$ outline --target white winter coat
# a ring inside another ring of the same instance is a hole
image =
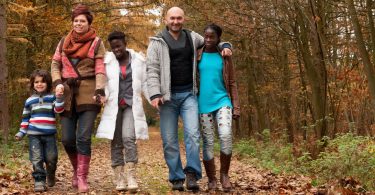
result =
[[[104,110],[102,114],[101,119],[97,132],[96,137],[101,138],[106,138],[112,140],[114,135],[116,124],[116,119],[118,111],[119,78],[120,72],[119,64],[113,52],[106,52],[104,59],[106,69],[106,73],[108,81],[105,88],[105,92],[107,97],[107,101],[105,105]],[[127,49],[131,56],[132,79],[133,97],[133,103],[132,108],[134,119],[135,131],[136,139],[148,139],[148,128],[144,111],[143,106],[141,94],[143,90],[144,97],[149,98],[147,90],[146,77],[146,66],[144,57],[140,54],[131,49]]]

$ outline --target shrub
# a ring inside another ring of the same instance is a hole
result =
[[[324,182],[334,179],[341,179],[349,176],[358,180],[366,187],[373,189],[375,189],[375,185],[373,182],[375,171],[375,156],[374,149],[375,141],[368,137],[356,136],[351,133],[339,135],[336,139],[330,140],[328,138],[328,144],[324,151],[319,154],[318,158],[310,162],[310,170],[312,174],[319,175],[319,181]]]
[[[317,185],[331,181],[348,177],[352,177],[360,182],[366,189],[375,190],[374,178],[375,172],[375,140],[369,137],[357,136],[351,133],[343,134],[334,139],[325,138],[326,147],[324,151],[320,153],[316,159],[312,159],[311,154],[302,149],[302,155],[298,157],[293,155],[293,146],[286,143],[284,139],[271,139],[269,131],[265,130],[261,135],[263,141],[247,140],[241,140],[234,144],[234,151],[242,156],[254,158],[257,160],[252,160],[257,165],[271,170],[277,173],[283,171],[291,173],[303,174],[312,177],[315,185]]]

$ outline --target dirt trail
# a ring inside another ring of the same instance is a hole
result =
[[[258,170],[254,167],[238,160],[234,157],[232,163],[230,173],[231,178],[234,188],[229,194],[313,194],[314,188],[311,188],[310,181],[308,178],[301,176],[282,176],[273,174],[267,171]],[[159,130],[153,126],[150,130],[150,140],[144,141],[138,141],[139,162],[137,171],[140,188],[137,194],[190,194],[193,192],[174,192],[170,190],[170,186],[168,180],[168,169],[163,158],[162,145]],[[89,176],[90,194],[129,194],[129,192],[123,192],[119,193],[115,191],[112,182],[112,177],[113,173],[111,168],[110,153],[110,142],[101,140],[92,144],[92,157]],[[77,194],[77,191],[71,187],[71,166],[67,157],[64,151],[60,149],[56,185],[43,194]],[[17,182],[18,194],[32,194],[33,185],[31,175],[29,174]],[[224,194],[220,191],[207,193],[206,188],[207,178],[203,172],[204,177],[199,182],[201,190],[197,194]],[[181,153],[184,154],[184,149],[181,143]],[[183,164],[185,164],[185,158],[182,154]],[[217,159],[217,169],[220,167]]]

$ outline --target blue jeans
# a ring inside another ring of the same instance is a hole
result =
[[[160,106],[160,122],[161,134],[163,145],[164,157],[169,169],[169,181],[184,180],[185,178],[185,173],[195,173],[197,179],[202,179],[202,172],[200,160],[200,137],[198,117],[198,107],[197,98],[190,92],[184,92],[182,93],[172,93],[171,100],[166,102]],[[180,154],[178,138],[178,119],[180,115],[182,119],[184,128],[184,142],[186,150],[186,157],[187,161],[185,169],[182,168],[182,164]]]
[[[55,175],[58,157],[58,153],[56,143],[55,134],[52,135],[28,135],[29,141],[29,158],[33,166],[33,171],[32,176],[36,182],[42,181],[46,182],[46,175]],[[46,171],[44,168],[44,162],[46,165]]]
[[[97,111],[83,111],[85,112],[75,113],[70,117],[66,117],[62,116],[61,118],[62,130],[62,142],[67,153],[72,154],[77,153],[88,156],[91,156],[91,137],[92,131],[94,127],[94,123],[97,115]]]

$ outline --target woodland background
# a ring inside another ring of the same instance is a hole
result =
[[[163,28],[163,13],[169,6],[179,6],[184,9],[187,16],[186,27],[202,34],[206,24],[213,22],[223,27],[224,31],[222,40],[232,42],[241,106],[241,117],[233,127],[239,155],[257,157],[259,164],[276,172],[287,171],[302,173],[316,177],[316,182],[352,177],[362,183],[365,189],[375,189],[375,138],[375,3],[371,0],[212,0],[142,0],[125,1],[98,0],[86,1],[64,0],[0,0],[0,126],[1,140],[5,145],[13,143],[13,136],[18,130],[23,104],[29,93],[27,89],[28,76],[35,68],[43,68],[49,70],[52,55],[61,37],[67,34],[71,28],[70,14],[73,7],[79,3],[88,4],[94,13],[93,27],[104,41],[112,30],[122,30],[128,35],[128,47],[145,53],[148,43],[148,37],[153,35]],[[151,124],[157,122],[157,117],[152,109],[147,107],[148,120]]]

